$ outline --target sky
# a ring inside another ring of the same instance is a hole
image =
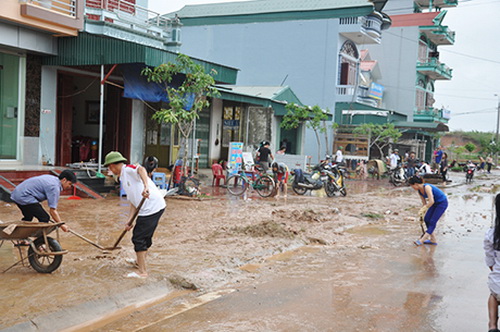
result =
[[[440,53],[440,61],[453,69],[453,78],[449,81],[438,81],[435,86],[435,102],[434,107],[439,108],[443,107],[451,110],[451,119],[448,124],[451,130],[480,131],[495,132],[498,114],[497,107],[500,102],[500,39],[497,35],[500,31],[500,21],[498,17],[500,13],[500,0],[459,0],[459,5],[454,8],[449,8],[443,23],[456,33],[455,44],[450,46],[441,46],[437,49]],[[248,1],[246,0],[149,0],[149,9],[163,14],[179,10],[185,5],[239,1]]]

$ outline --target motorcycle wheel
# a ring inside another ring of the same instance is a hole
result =
[[[300,195],[304,195],[307,191],[307,189],[305,188],[303,188],[299,186],[294,183],[293,182],[292,187],[293,191],[297,194]]]
[[[331,181],[326,181],[324,185],[324,188],[326,193],[328,197],[332,197],[335,196],[336,187],[335,186]]]
[[[340,194],[345,197],[347,194],[346,188],[344,187],[340,189]]]

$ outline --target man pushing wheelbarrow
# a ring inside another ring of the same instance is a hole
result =
[[[138,215],[135,227],[133,229],[132,240],[136,254],[136,262],[139,272],[128,273],[127,277],[144,278],[148,276],[146,265],[146,261],[147,251],[152,244],[152,237],[166,206],[165,201],[156,186],[148,176],[145,168],[139,165],[134,165],[126,164],[126,160],[120,152],[112,151],[106,155],[104,165],[115,175],[119,176],[120,183],[127,196],[131,204],[130,213],[132,217],[137,211]],[[132,228],[132,224],[127,224],[124,232]],[[134,220],[133,216],[130,220]]]

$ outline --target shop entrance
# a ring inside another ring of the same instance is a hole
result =
[[[56,148],[56,165],[63,166],[70,163],[94,161],[98,161],[99,129],[99,110],[100,78],[90,75],[78,75],[60,72],[58,76],[57,97],[57,125]],[[130,99],[122,98],[122,90],[116,86],[105,85],[103,140],[103,156],[110,151],[120,151],[128,159],[130,155],[131,117],[132,103]]]

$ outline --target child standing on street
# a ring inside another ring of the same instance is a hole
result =
[[[120,152],[112,151],[106,155],[104,166],[107,166],[112,173],[119,176],[121,184],[131,204],[130,216],[133,215],[143,197],[146,199],[139,212],[133,231],[132,240],[136,254],[136,263],[139,270],[138,273],[129,273],[126,277],[145,278],[148,276],[146,266],[146,259],[147,251],[152,244],[152,237],[166,206],[165,200],[156,186],[149,177],[144,167],[137,165],[129,165],[124,163],[128,160],[122,156]],[[128,231],[132,228],[128,225],[124,228]]]
[[[498,329],[498,308],[500,300],[500,193],[495,198],[495,209],[496,215],[493,227],[486,232],[484,241],[485,259],[486,264],[490,269],[491,271],[488,278],[488,284],[490,291],[490,295],[488,301],[489,323],[489,332],[500,332]]]

